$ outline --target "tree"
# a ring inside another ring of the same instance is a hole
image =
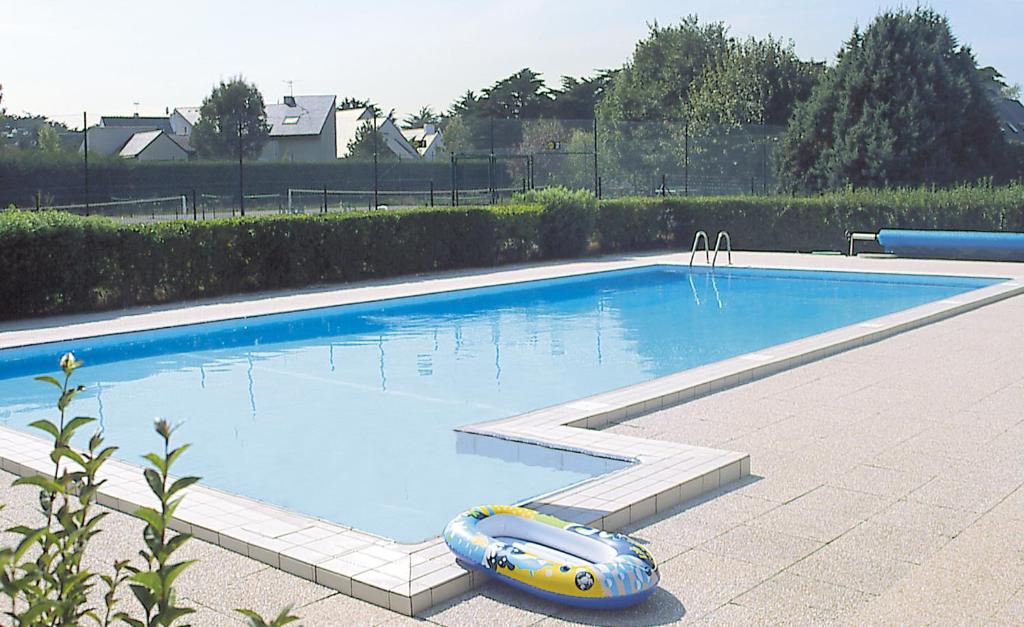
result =
[[[365,107],[370,107],[371,103],[367,100],[353,97],[346,97],[338,100],[337,105],[338,109],[349,109]]]
[[[227,82],[221,81],[204,100],[200,112],[200,119],[193,129],[191,142],[200,158],[235,158],[238,153],[238,145],[241,140],[243,156],[253,159],[259,155],[269,135],[270,128],[267,122],[263,97],[256,87],[247,83],[240,75]],[[241,139],[238,131],[241,122]]]
[[[783,125],[787,123],[797,103],[806,99],[824,71],[823,64],[801,61],[794,52],[792,43],[786,44],[769,36],[761,41],[753,37],[740,41],[731,40],[719,64],[705,68],[703,76],[691,90],[689,101],[691,132],[717,125],[735,126],[756,124]]]
[[[597,105],[610,85],[618,70],[601,70],[591,77],[576,78],[564,75],[561,80],[561,87],[550,92],[552,100],[549,110],[552,117],[566,119],[590,119],[594,117]]]
[[[682,120],[687,116],[691,90],[697,88],[709,69],[718,65],[726,54],[729,46],[726,26],[720,22],[701,25],[696,16],[688,16],[675,26],[661,27],[656,23],[650,25],[648,37],[637,44],[632,59],[617,73],[599,107],[599,118],[609,120]]]
[[[380,132],[379,125],[376,134],[376,144],[374,138],[373,120],[367,120],[358,127],[354,136],[347,144],[348,151],[346,158],[357,160],[372,160],[376,148],[378,160],[390,160],[398,158],[396,154],[386,146],[384,135]]]
[[[838,54],[836,66],[827,73],[806,102],[798,106],[781,145],[778,168],[784,190],[812,192],[843,187],[915,186],[922,184],[946,185],[999,174],[1006,154],[994,110],[985,91],[971,49],[959,45],[946,18],[929,9],[918,8],[913,11],[890,11],[880,14],[863,33],[856,30]]]
[[[529,68],[524,68],[483,90],[483,97],[477,101],[482,108],[481,113],[486,116],[501,119],[539,118],[548,113],[552,99],[540,75]]]
[[[441,117],[429,106],[423,106],[417,113],[407,116],[403,121],[403,127],[407,129],[424,127],[429,124],[437,124]]]
[[[37,146],[40,151],[49,154],[55,154],[62,151],[62,147],[59,136],[53,126],[49,124],[44,124],[39,127],[37,134]]]

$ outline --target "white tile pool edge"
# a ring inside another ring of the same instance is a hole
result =
[[[947,300],[931,303],[825,333],[599,395],[505,419],[465,426],[462,431],[589,453],[640,459],[638,465],[576,485],[529,505],[563,518],[615,530],[750,474],[749,455],[588,430],[676,404],[859,346],[1024,292],[1021,282],[1007,281]],[[479,576],[460,568],[439,538],[411,546],[203,486],[193,486],[179,510],[175,528],[360,599],[410,616],[471,589]],[[0,332],[0,346],[19,346],[98,335],[385,298],[665,263],[678,263],[678,254],[597,263],[582,263],[508,271],[498,282],[477,276],[435,279],[416,284],[362,287],[330,293],[325,305],[322,293],[243,303],[216,304],[200,315],[191,310],[159,312],[137,316],[44,329]],[[7,427],[0,427],[0,468],[18,475],[53,472],[46,441]],[[137,506],[154,504],[138,466],[112,459],[104,473],[107,480],[98,500],[104,505],[130,514]],[[963,274],[932,270],[934,274]]]

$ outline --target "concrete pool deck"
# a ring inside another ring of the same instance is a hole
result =
[[[604,433],[751,453],[751,476],[702,499],[671,507],[626,528],[649,544],[662,565],[663,589],[651,602],[627,614],[588,615],[551,607],[489,584],[459,600],[418,614],[436,622],[527,622],[551,616],[587,622],[653,623],[710,616],[737,623],[766,622],[925,622],[935,614],[955,622],[983,620],[1020,607],[1022,507],[1020,485],[1024,477],[1019,451],[1024,443],[1020,396],[1024,383],[1015,353],[1024,345],[1024,333],[1014,327],[1024,306],[1014,298],[873,344],[609,427]],[[265,611],[295,600],[310,624],[364,623],[398,617],[244,558],[198,542],[193,550],[204,554],[195,577],[207,580],[181,593],[209,610],[206,624],[224,624],[228,593],[259,598]],[[953,274],[1021,275],[1015,265],[736,253],[737,264]],[[5,520],[30,513],[31,503],[0,511]],[[136,522],[118,515],[117,524],[138,530]],[[967,568],[976,556],[988,574]],[[1002,515],[975,527],[1000,506]],[[923,613],[890,617],[910,607]],[[994,563],[989,556],[999,550],[1005,558]],[[639,257],[646,264],[662,257]],[[26,499],[7,491],[17,503]],[[912,370],[927,363],[926,373]]]

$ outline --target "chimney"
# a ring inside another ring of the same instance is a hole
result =
[[[284,104],[290,107],[294,107],[296,106],[296,102],[294,96],[288,95],[290,96],[284,96]]]

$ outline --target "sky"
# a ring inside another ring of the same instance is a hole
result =
[[[83,110],[89,112],[91,124],[101,115],[162,115],[167,107],[198,105],[218,81],[240,75],[257,85],[269,104],[290,93],[365,97],[401,115],[428,105],[441,112],[468,89],[478,90],[526,66],[538,71],[554,87],[562,75],[589,75],[598,69],[620,67],[629,60],[636,43],[648,33],[648,23],[671,24],[690,13],[704,21],[725,21],[735,37],[775,35],[793,41],[800,57],[830,61],[856,25],[866,26],[881,9],[918,4],[856,0],[621,0],[396,0],[386,3],[345,0],[177,0],[170,2],[139,0],[0,0],[0,82],[3,86],[3,105],[9,113],[35,112],[80,128]],[[959,40],[972,47],[980,64],[996,66],[1010,83],[1024,83],[1024,56],[1019,36],[1024,0],[933,0],[930,6],[948,17]]]

